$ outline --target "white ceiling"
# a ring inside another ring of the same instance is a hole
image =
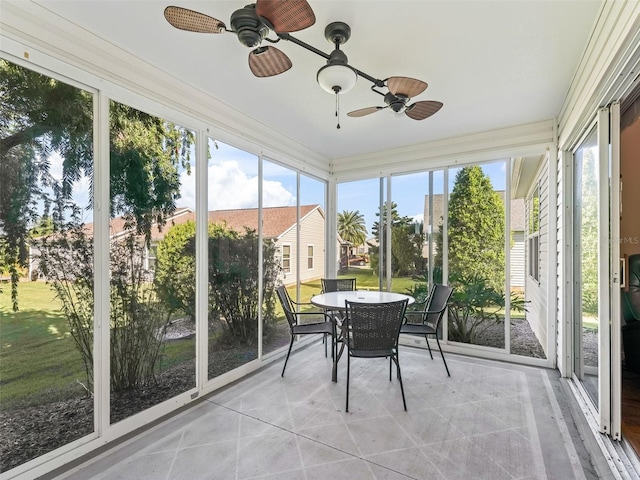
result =
[[[354,67],[374,77],[407,76],[428,82],[429,88],[413,100],[440,100],[445,106],[433,116],[419,122],[387,109],[359,119],[345,116],[348,111],[382,104],[382,97],[370,91],[371,83],[361,77],[353,90],[340,96],[341,130],[336,129],[335,99],[316,84],[315,75],[326,60],[288,41],[276,45],[292,59],[293,69],[272,78],[254,78],[247,65],[249,49],[241,45],[234,34],[208,35],[176,30],[162,17],[165,6],[173,4],[199,11],[229,24],[230,15],[249,0],[223,1],[36,0],[40,5],[179,78],[330,160],[550,119],[558,114],[602,3],[590,0],[434,1],[358,1],[308,0],[316,15],[316,24],[292,35],[329,54],[333,46],[324,39],[324,26],[333,21],[346,21],[352,28],[352,37],[342,48]]]

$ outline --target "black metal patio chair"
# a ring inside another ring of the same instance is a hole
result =
[[[400,385],[404,408],[407,409],[398,357],[398,343],[399,333],[403,320],[408,301],[403,299],[402,301],[382,303],[370,303],[346,302],[346,314],[343,326],[343,348],[346,344],[347,352],[347,378],[345,411],[348,412],[349,400],[350,363],[351,357],[370,358],[389,358],[389,380],[392,380],[392,362],[396,364],[396,372]]]
[[[293,308],[294,303],[291,299],[284,285],[280,285],[276,290],[282,308],[289,325],[291,337],[289,348],[286,357],[281,376],[284,376],[285,371],[292,348],[295,335],[323,334],[324,341],[328,335],[331,336],[331,352],[332,358],[335,358],[335,339],[336,337],[335,324],[332,318],[324,312],[298,312]],[[318,318],[321,315],[322,321],[305,321],[305,318],[309,319],[312,317]],[[325,357],[327,356],[327,342],[325,340]]]
[[[322,293],[334,292],[341,291],[356,291],[356,278],[321,278],[322,289]]]
[[[438,334],[439,328],[445,313],[450,298],[454,289],[451,287],[439,284],[435,284],[432,289],[424,310],[414,311],[407,311],[405,314],[405,320],[400,329],[400,333],[410,335],[423,336],[426,340],[430,355],[433,360],[433,356],[428,339],[429,334],[435,336],[436,341],[444,363],[448,376],[451,376],[439,341]]]

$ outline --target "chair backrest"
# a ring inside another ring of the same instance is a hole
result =
[[[454,290],[453,287],[439,284],[435,284],[432,290],[425,309],[425,313],[423,316],[423,322],[428,323],[437,328],[442,320],[450,298]]]
[[[350,349],[358,351],[388,351],[397,346],[400,328],[402,324],[408,300],[383,303],[362,303],[346,301],[346,323],[350,338]]]
[[[283,310],[286,318],[291,328],[297,324],[297,317],[294,312],[290,297],[284,285],[281,285],[276,288],[276,292]]]
[[[356,278],[342,278],[330,279],[324,278],[321,279],[322,287],[322,293],[334,292],[343,291],[356,291]]]

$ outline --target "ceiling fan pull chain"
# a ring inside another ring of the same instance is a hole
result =
[[[340,129],[339,109],[339,95],[337,90],[335,95],[336,101],[336,110],[335,114],[337,118],[337,129]]]

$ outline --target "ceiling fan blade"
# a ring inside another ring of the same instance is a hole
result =
[[[442,108],[443,104],[442,102],[434,101],[420,101],[406,107],[405,111],[406,115],[415,120],[422,120],[436,113]]]
[[[368,115],[388,107],[384,107],[376,106],[374,107],[369,107],[349,112],[349,113],[346,114],[351,117],[360,117]]]
[[[427,88],[428,84],[420,80],[407,77],[391,77],[386,80],[387,87],[393,95],[403,95],[409,98],[411,98],[423,92]]]
[[[204,14],[185,8],[174,6],[167,6],[164,11],[164,16],[169,23],[176,28],[183,30],[200,33],[207,33],[216,34],[225,32],[226,28],[225,24],[219,20]]]
[[[271,46],[260,47],[250,52],[249,57],[249,66],[253,74],[257,77],[267,77],[277,75],[286,71],[291,68],[292,64],[288,56],[278,49]]]
[[[286,33],[298,31],[307,28],[314,24],[316,19],[313,11],[309,4],[306,0],[256,0],[256,14],[265,18],[273,25],[273,30],[277,33]]]

